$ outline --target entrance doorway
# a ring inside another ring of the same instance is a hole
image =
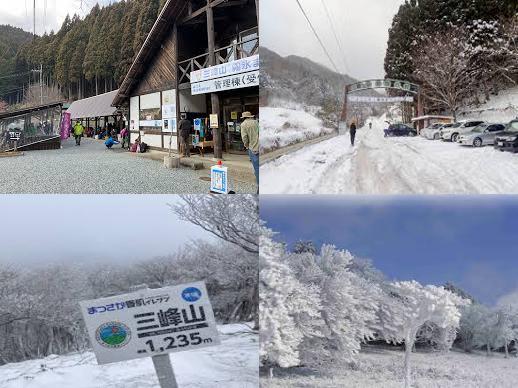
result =
[[[242,141],[241,134],[241,130],[240,126],[242,121],[241,117],[243,112],[247,111],[251,112],[258,120],[259,108],[259,97],[256,95],[242,95],[240,96],[236,96],[224,98],[222,107],[224,131],[225,148],[226,152],[236,154],[246,154],[246,150]]]

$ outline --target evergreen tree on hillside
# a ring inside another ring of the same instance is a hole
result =
[[[133,43],[133,48],[135,53],[138,53],[152,27],[156,20],[157,16],[159,12],[160,2],[159,0],[149,0],[145,1],[141,1],[139,4],[140,9],[135,28],[135,37]]]
[[[120,61],[115,73],[115,78],[119,84],[122,82],[133,61],[135,54],[133,43],[135,39],[136,32],[135,27],[139,14],[138,1],[134,0],[129,0],[126,6],[126,11],[122,21],[122,27],[120,35],[120,39],[119,48],[120,46],[119,55]]]

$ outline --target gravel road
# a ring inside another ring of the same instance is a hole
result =
[[[192,193],[208,193],[210,183],[199,178],[210,176],[207,170],[196,171],[185,168],[168,170],[160,162],[137,157],[118,147],[108,151],[102,142],[84,138],[80,147],[75,146],[74,140],[64,141],[62,150],[33,151],[25,152],[24,156],[0,158],[0,194],[169,194]],[[256,193],[255,185],[237,181],[231,182],[231,188],[238,193]]]

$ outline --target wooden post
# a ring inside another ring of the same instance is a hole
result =
[[[221,160],[223,156],[222,151],[222,139],[221,120],[219,120],[220,106],[219,95],[216,93],[211,93],[211,114],[218,114],[218,120],[219,126],[214,131],[214,157]],[[213,10],[211,6],[211,1],[207,0],[207,23],[208,45],[208,52],[209,66],[213,66],[216,64],[215,57],[215,40],[214,23]]]
[[[259,0],[255,0],[256,9],[257,25],[259,31]]]

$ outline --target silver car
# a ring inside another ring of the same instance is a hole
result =
[[[496,136],[504,131],[505,125],[498,123],[482,123],[474,128],[471,132],[460,134],[457,139],[457,142],[462,145],[472,146],[476,147],[480,147],[486,145],[493,145],[495,141]]]

